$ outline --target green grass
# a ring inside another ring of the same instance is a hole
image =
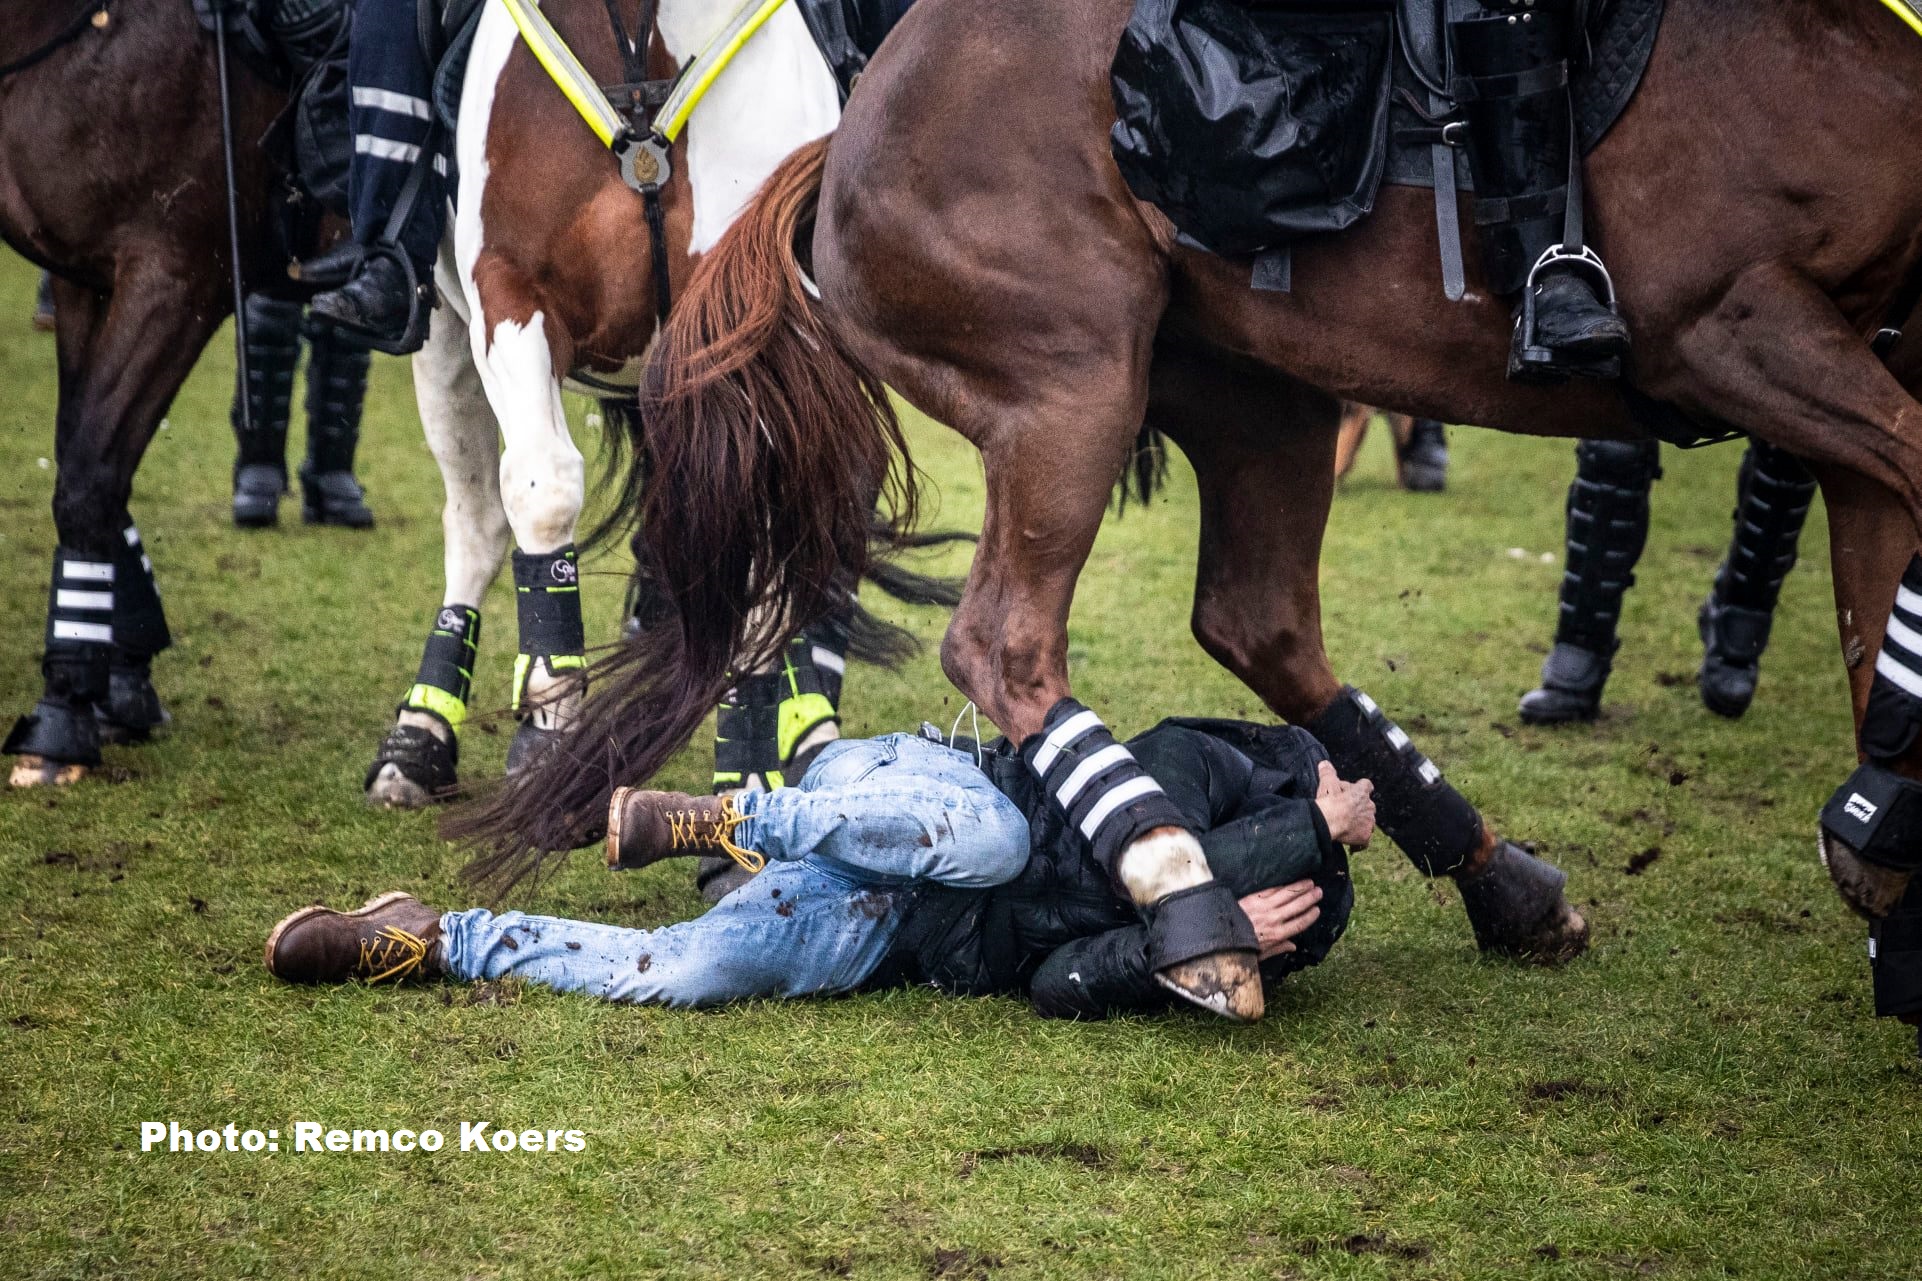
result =
[[[1425,884],[1386,843],[1359,859],[1356,920],[1327,965],[1291,983],[1252,1030],[1183,1015],[1082,1026],[1040,1022],[1013,1000],[957,1000],[922,991],[694,1014],[612,1007],[523,987],[301,990],[271,982],[257,959],[267,928],[295,905],[404,887],[441,906],[463,899],[431,816],[368,812],[358,800],[361,773],[411,675],[440,587],[439,488],[400,361],[378,361],[362,458],[379,529],[238,533],[228,524],[230,354],[217,343],[150,451],[133,499],[177,636],[154,675],[178,720],[164,743],[108,752],[117,783],[0,796],[0,1276],[584,1277],[641,1275],[1498,1277],[1901,1276],[1922,1270],[1913,1033],[1870,1019],[1862,928],[1840,908],[1813,856],[1814,812],[1852,760],[1820,518],[1788,588],[1756,708],[1740,724],[1709,717],[1695,700],[1693,612],[1725,542],[1736,451],[1671,454],[1603,722],[1557,733],[1518,727],[1513,701],[1532,681],[1551,623],[1569,445],[1458,431],[1448,496],[1398,494],[1379,433],[1338,501],[1325,565],[1330,652],[1415,734],[1495,823],[1559,861],[1596,926],[1592,952],[1560,973],[1479,960],[1451,889]],[[1195,540],[1192,479],[1179,466],[1166,498],[1107,527],[1084,578],[1070,640],[1078,693],[1130,732],[1167,713],[1259,714],[1253,698],[1202,656],[1185,629]],[[16,715],[34,699],[50,546],[53,344],[26,329],[33,274],[9,257],[0,278],[0,712]],[[170,1118],[196,1126],[444,1127],[466,1120],[586,1131],[586,1152],[548,1155],[141,1155],[137,1124]],[[644,926],[697,910],[682,867],[614,879],[582,857],[524,906]],[[951,718],[959,706],[930,653],[900,674],[854,673],[846,712],[856,734]],[[972,523],[982,500],[975,455],[925,423],[913,435],[950,522]],[[489,599],[477,703],[505,702],[513,612],[501,592]],[[589,577],[589,635],[612,637],[620,590],[614,577]],[[501,768],[507,734],[469,730],[463,769],[478,777]],[[932,643],[943,618],[890,607]],[[698,785],[704,762],[688,752],[667,781]]]

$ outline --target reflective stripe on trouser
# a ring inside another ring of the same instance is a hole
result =
[[[383,233],[422,146],[438,135],[433,129],[432,70],[419,46],[412,0],[359,0],[354,13],[349,61],[350,121],[355,141],[349,179],[351,215],[355,238],[363,244],[373,244]],[[443,148],[398,239],[422,275],[430,274],[442,231],[446,161]]]

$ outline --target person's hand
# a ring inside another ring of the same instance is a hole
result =
[[[1368,845],[1374,832],[1376,811],[1372,780],[1364,779],[1350,783],[1340,779],[1331,763],[1323,761],[1318,766],[1319,780],[1316,800],[1335,842],[1361,849]]]
[[[1322,889],[1309,879],[1260,891],[1240,899],[1238,903],[1254,927],[1262,959],[1296,950],[1296,946],[1291,940],[1310,927],[1319,917],[1319,903],[1324,895]]]

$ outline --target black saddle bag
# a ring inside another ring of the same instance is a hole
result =
[[[348,207],[348,172],[354,147],[349,119],[349,91],[346,32],[344,28],[335,46],[310,66],[293,93],[292,124],[295,161],[302,186],[326,208],[343,215]]]
[[[1284,6],[1220,0],[1138,0],[1112,66],[1112,88],[1118,119],[1111,132],[1112,151],[1133,194],[1161,209],[1187,238],[1216,253],[1245,256],[1287,244],[1303,235],[1345,229],[1370,212],[1384,172],[1394,28],[1388,0]]]

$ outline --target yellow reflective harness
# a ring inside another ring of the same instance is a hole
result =
[[[1922,36],[1922,0],[1879,0],[1884,5],[1919,36]]]
[[[624,182],[645,195],[647,186],[657,189],[672,175],[667,153],[698,104],[738,53],[787,0],[748,0],[715,38],[678,74],[647,135],[641,137],[619,112],[533,0],[500,0],[535,58],[600,141],[619,159]],[[650,31],[638,33],[642,43],[652,38]]]

